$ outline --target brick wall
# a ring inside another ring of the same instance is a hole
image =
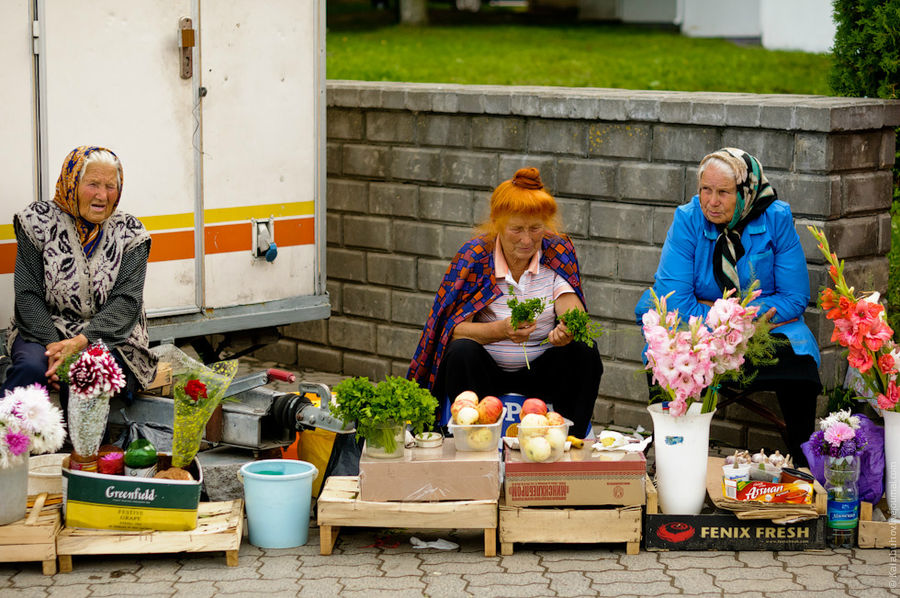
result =
[[[270,349],[306,367],[382,379],[386,374],[405,375],[435,291],[452,255],[471,235],[472,227],[484,217],[491,189],[524,165],[537,165],[548,188],[559,202],[564,224],[578,251],[590,313],[610,332],[599,340],[605,367],[594,419],[624,425],[648,424],[645,380],[636,373],[643,343],[632,313],[636,300],[651,282],[674,209],[694,194],[697,161],[722,146],[740,147],[759,157],[780,197],[791,204],[808,260],[812,289],[824,284],[826,273],[806,225],[824,226],[836,252],[848,261],[847,270],[860,288],[886,289],[890,235],[891,167],[894,157],[895,129],[900,123],[900,102],[842,98],[550,88],[466,86],[329,81],[327,92],[327,269],[333,316],[328,320],[285,326],[285,339]],[[728,407],[727,420],[714,423],[713,437],[751,446],[777,446],[777,435],[741,407]],[[829,341],[830,325],[812,304],[806,318],[823,346],[822,381],[833,382],[842,361]]]

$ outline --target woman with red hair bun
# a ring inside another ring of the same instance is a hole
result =
[[[496,188],[491,197],[489,218],[479,227],[474,238],[467,242],[452,260],[438,291],[407,376],[421,383],[443,403],[467,389],[481,396],[514,393],[541,398],[574,423],[570,433],[583,438],[590,424],[603,367],[596,344],[577,343],[559,317],[571,308],[585,311],[585,302],[574,248],[570,239],[560,231],[557,203],[544,188],[537,168],[522,168]],[[520,302],[535,298],[546,301],[547,308],[532,321],[512,326],[511,309],[506,302],[514,295]]]

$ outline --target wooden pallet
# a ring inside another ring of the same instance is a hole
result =
[[[130,531],[98,530],[64,527],[58,535],[56,548],[59,559],[61,572],[72,572],[72,556],[77,555],[206,552],[225,551],[227,566],[234,567],[238,565],[238,553],[243,533],[243,500],[200,503],[198,509],[198,524],[196,529],[188,531]]]
[[[642,509],[640,505],[621,507],[572,507],[566,508],[539,506],[535,507],[506,506],[502,500],[499,509],[499,531],[501,556],[513,555],[513,543],[625,543],[627,555],[639,554],[642,522]]]
[[[328,478],[318,500],[317,518],[320,531],[320,554],[331,555],[341,526],[362,527],[429,529],[458,529],[461,521],[467,522],[466,528],[484,529],[484,556],[496,556],[496,537],[498,521],[498,500],[443,501],[427,502],[385,502],[363,501],[359,499],[359,476],[333,476]]]
[[[0,562],[17,562],[42,561],[43,575],[54,575],[57,570],[57,562],[56,537],[61,528],[61,519],[60,512],[61,494],[50,495],[43,493],[29,498],[29,502],[34,501],[32,506],[28,508],[24,519],[7,525],[0,526]]]

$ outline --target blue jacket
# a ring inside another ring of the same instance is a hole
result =
[[[763,314],[773,307],[777,308],[772,323],[798,320],[775,328],[773,332],[786,335],[796,355],[811,355],[819,365],[820,359],[817,341],[803,320],[803,315],[810,299],[809,279],[806,261],[788,204],[782,201],[775,201],[760,217],[746,225],[741,237],[746,254],[736,264],[742,288],[747,288],[754,278],[760,281],[761,296],[751,304],[759,306],[759,313]],[[708,221],[702,212],[698,196],[694,196],[690,203],[680,206],[676,211],[663,248],[653,287],[659,297],[674,291],[667,304],[670,310],[677,309],[683,321],[694,315],[705,318],[710,308],[697,300],[713,301],[722,296],[722,291],[716,284],[712,269],[713,248],[719,233],[715,225]],[[649,289],[642,296],[635,309],[637,321],[641,322],[642,315],[653,307]]]

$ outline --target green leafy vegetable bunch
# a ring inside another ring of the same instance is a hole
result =
[[[337,401],[331,405],[330,409],[333,415],[347,422],[356,421],[357,437],[364,437],[371,445],[382,448],[387,452],[396,451],[396,444],[391,430],[385,427],[395,423],[410,424],[416,434],[433,425],[438,404],[437,399],[414,381],[394,376],[390,376],[376,386],[365,377],[357,377],[344,380],[334,388]]]
[[[562,315],[560,319],[573,337],[573,341],[577,342],[581,342],[589,346],[593,345],[593,339],[598,338],[604,333],[603,328],[597,323],[592,321],[584,310],[575,308],[571,308]]]

